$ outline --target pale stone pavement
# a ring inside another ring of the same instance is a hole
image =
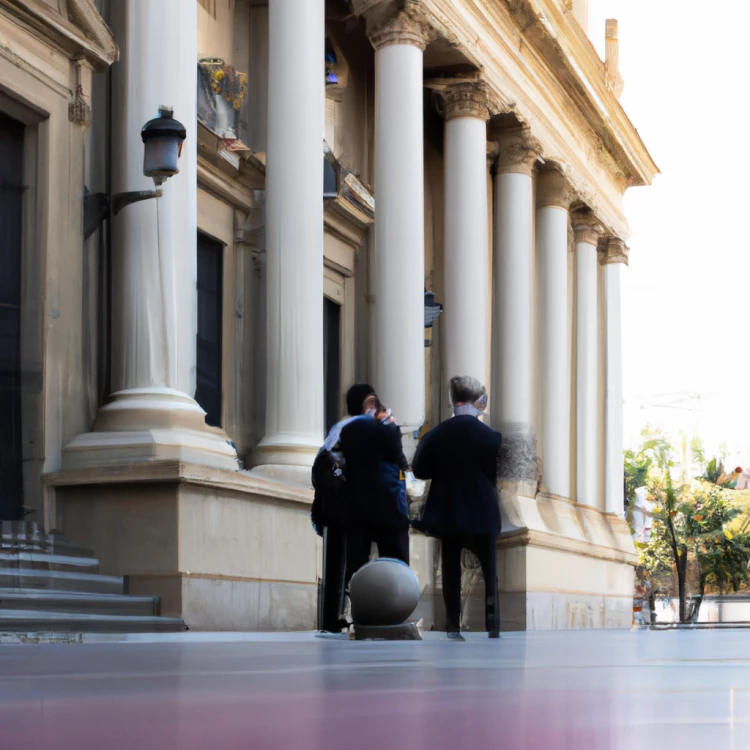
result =
[[[97,636],[80,645],[0,645],[0,746],[4,750],[235,750],[295,749],[314,750],[420,750],[506,748],[510,750],[627,750],[657,746],[743,750],[750,747],[750,630],[688,632],[596,631],[509,633],[496,642],[474,633],[464,644],[446,642],[442,634],[429,634],[423,643],[366,643],[320,639],[308,634],[183,634],[129,637]]]

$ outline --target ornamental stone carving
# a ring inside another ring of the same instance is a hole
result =
[[[603,228],[592,212],[586,210],[575,213],[572,217],[572,224],[576,243],[585,243],[597,246],[599,238],[603,232]]]
[[[519,128],[500,135],[497,164],[497,173],[519,173],[531,176],[535,165],[542,151],[541,143],[532,136],[528,127]]]
[[[488,89],[485,81],[466,81],[449,84],[442,92],[444,103],[444,115],[446,120],[462,117],[471,117],[481,119],[485,121],[489,120]]]
[[[552,207],[558,207],[569,210],[571,204],[577,197],[576,193],[574,189],[559,169],[547,169],[538,173],[536,190],[537,194],[537,205],[539,208]]]
[[[624,241],[615,237],[610,237],[602,251],[600,251],[599,256],[600,264],[603,265],[618,263],[628,265],[629,261],[629,249]]]
[[[437,34],[423,15],[413,6],[409,6],[407,10],[399,12],[396,16],[379,23],[372,28],[368,28],[368,35],[373,46],[376,51],[386,46],[395,44],[416,46],[423,52],[427,45],[436,38]]]

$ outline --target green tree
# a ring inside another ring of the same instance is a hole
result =
[[[742,512],[718,485],[702,481],[675,486],[668,471],[651,476],[648,486],[649,497],[655,504],[650,540],[640,546],[640,561],[653,582],[665,589],[670,589],[671,577],[676,575],[676,592],[679,599],[679,622],[695,621],[707,588],[721,592],[730,589],[736,591],[747,585],[750,556],[750,534],[744,529],[738,532],[731,531],[732,521]],[[692,593],[694,604],[688,612],[688,593]]]

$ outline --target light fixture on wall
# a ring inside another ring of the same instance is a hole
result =
[[[178,164],[186,134],[185,126],[173,117],[173,108],[161,105],[157,117],[147,122],[141,130],[141,137],[144,145],[143,175],[153,178],[155,190],[118,193],[111,198],[108,194],[101,193],[86,195],[84,199],[84,239],[88,239],[110,212],[116,216],[125,206],[148,199],[160,197],[162,192],[159,186],[165,181],[179,172]]]
[[[432,328],[434,323],[442,312],[442,304],[435,302],[434,293],[431,291],[425,291],[424,296],[424,328]]]

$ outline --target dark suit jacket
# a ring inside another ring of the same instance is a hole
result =
[[[496,486],[498,454],[501,444],[501,435],[473,416],[464,415],[451,418],[437,426],[425,435],[418,448],[412,466],[416,478],[432,480],[422,519],[414,522],[415,528],[437,537],[453,533],[483,534],[498,535],[501,524]]]
[[[405,484],[400,478],[403,453],[400,428],[395,424],[386,425],[374,419],[354,420],[341,431],[340,443],[345,462],[344,467],[345,481],[343,491],[344,505],[346,509],[347,524],[352,528],[372,526],[391,527],[394,531],[408,528],[408,517],[405,505]]]

